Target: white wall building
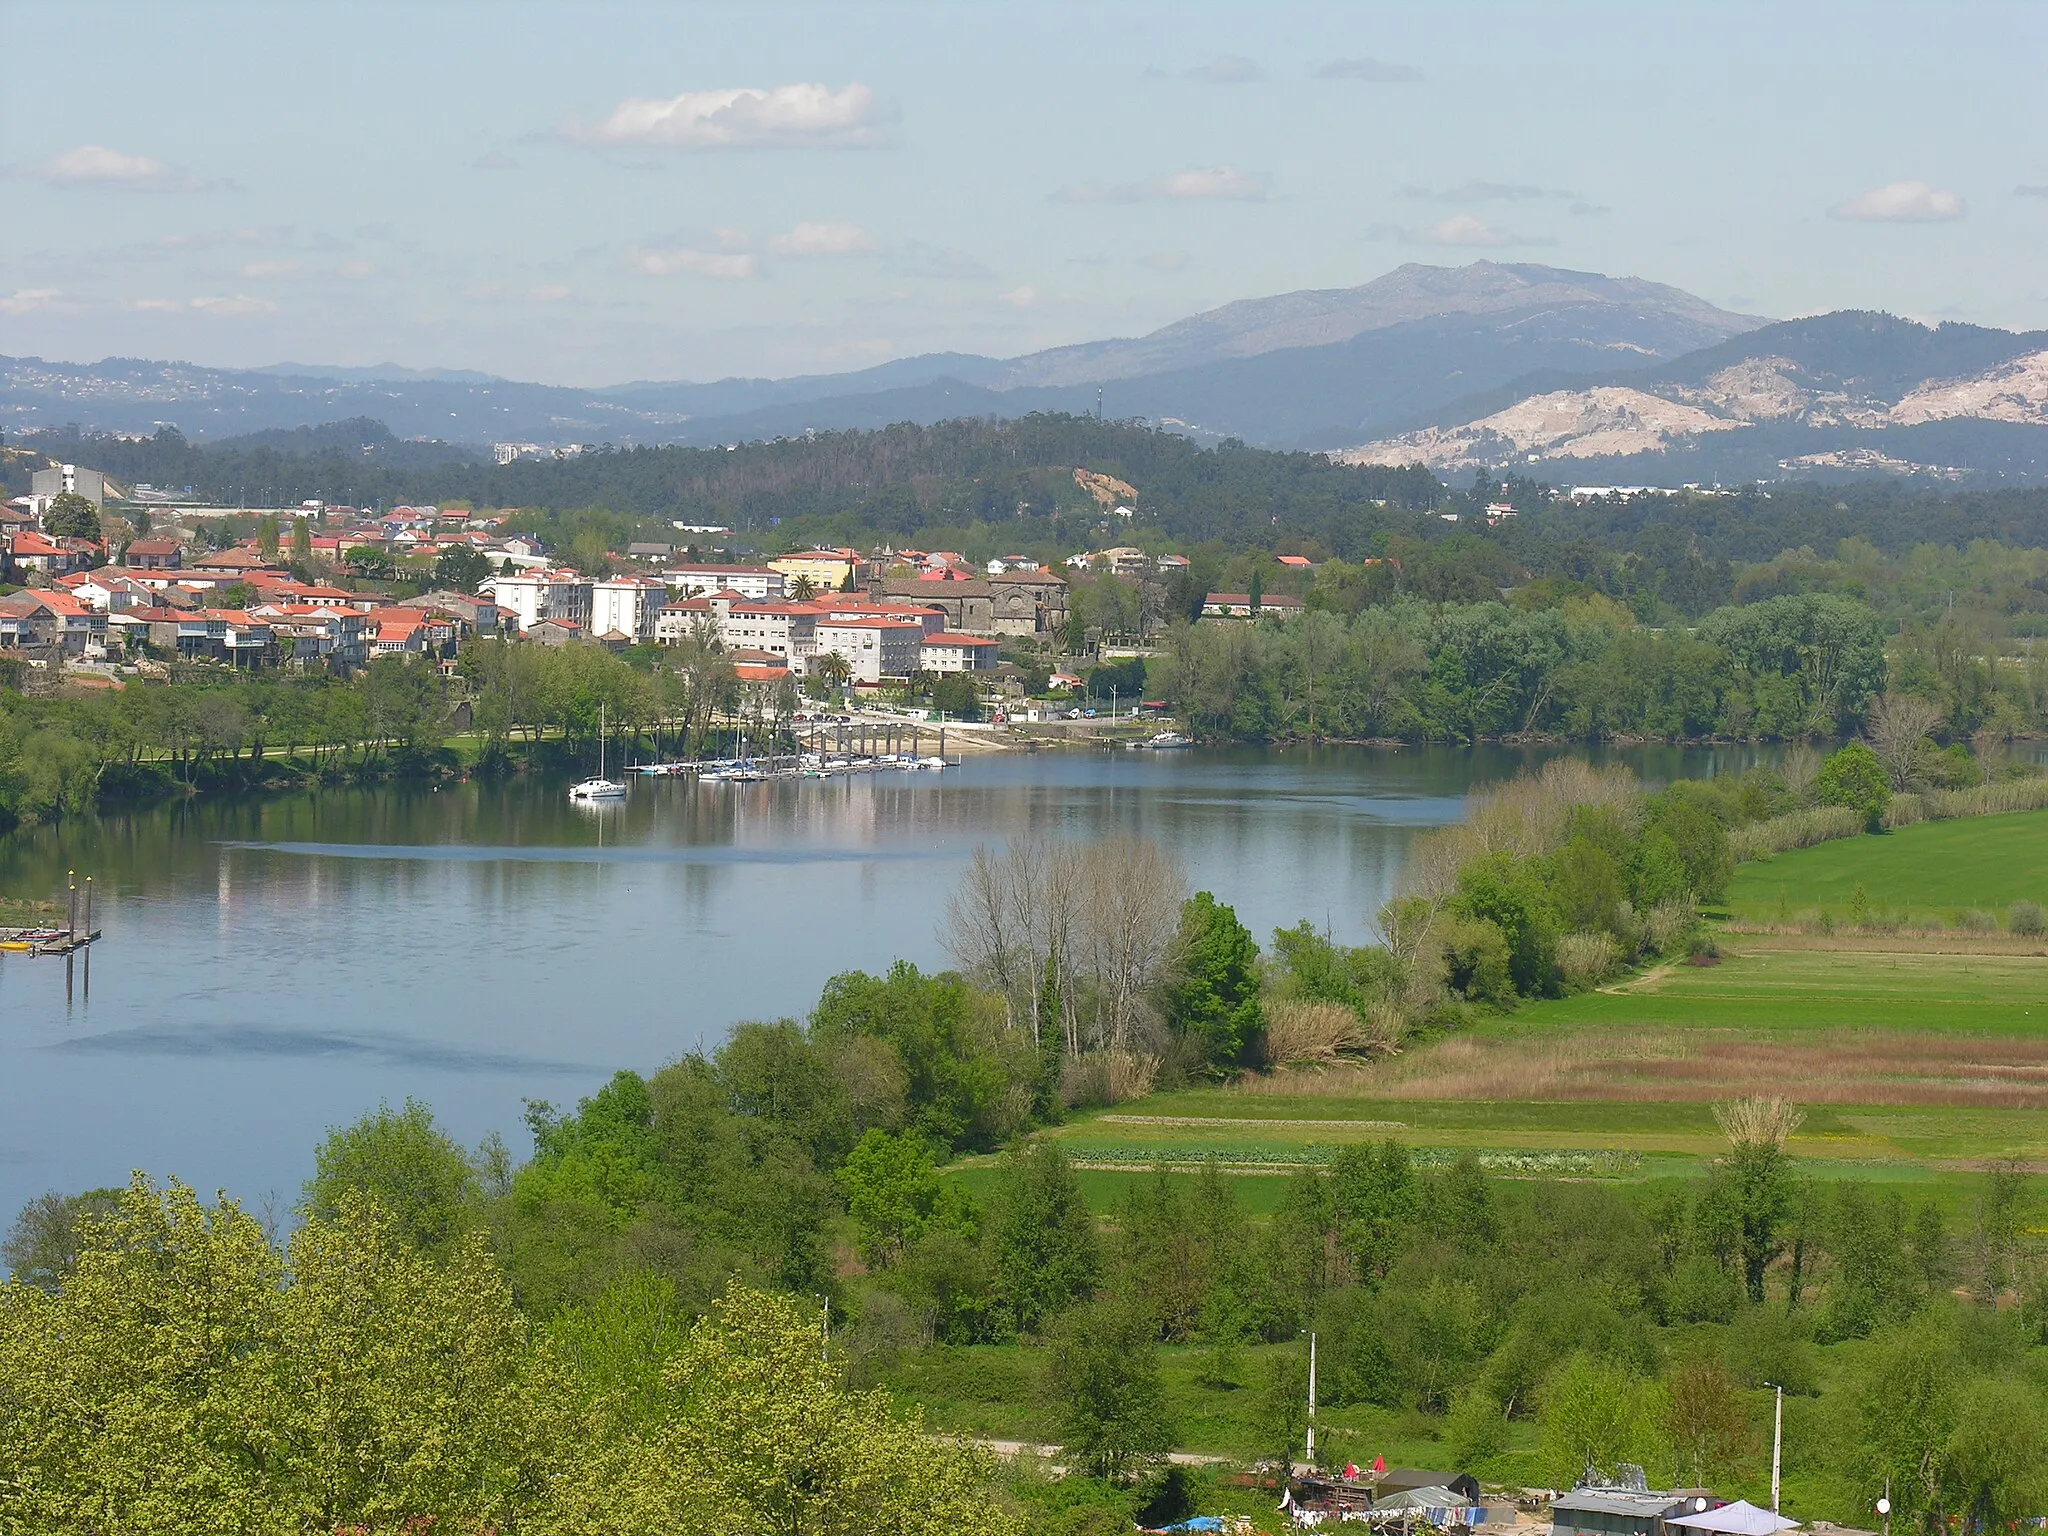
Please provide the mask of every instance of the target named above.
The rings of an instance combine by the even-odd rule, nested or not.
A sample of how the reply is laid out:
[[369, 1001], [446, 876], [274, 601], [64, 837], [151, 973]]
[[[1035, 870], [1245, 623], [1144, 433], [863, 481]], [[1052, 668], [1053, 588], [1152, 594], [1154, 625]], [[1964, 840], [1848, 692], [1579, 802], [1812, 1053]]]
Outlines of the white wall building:
[[918, 667], [920, 647], [926, 635], [920, 623], [888, 618], [833, 614], [816, 619], [816, 652], [821, 655], [829, 651], [843, 656], [849, 664], [852, 682], [877, 684], [885, 677], [905, 677]]
[[692, 635], [705, 631], [717, 634], [717, 621], [708, 601], [703, 598], [692, 598], [666, 604], [658, 611], [656, 621], [656, 642], [661, 645], [672, 646], [681, 644]]
[[650, 644], [655, 641], [658, 615], [667, 600], [667, 589], [661, 581], [648, 576], [626, 575], [594, 582], [591, 587], [589, 634], [601, 642], [614, 633], [625, 636], [633, 644]]
[[707, 600], [715, 618], [721, 643], [729, 651], [751, 650], [771, 653], [786, 660], [795, 675], [803, 675], [817, 647], [819, 615], [816, 610], [804, 604], [752, 601], [735, 592], [723, 591], [711, 594]]
[[578, 572], [564, 568], [527, 571], [490, 578], [481, 586], [522, 634], [544, 618], [575, 623], [588, 631], [593, 583]]
[[728, 590], [756, 600], [782, 599], [786, 594], [786, 580], [782, 572], [761, 566], [695, 563], [674, 565], [663, 572], [663, 579], [683, 597], [705, 596], [717, 591]]
[[1000, 642], [993, 638], [946, 632], [935, 636], [927, 636], [920, 647], [920, 665], [924, 671], [940, 673], [989, 671], [994, 667]]

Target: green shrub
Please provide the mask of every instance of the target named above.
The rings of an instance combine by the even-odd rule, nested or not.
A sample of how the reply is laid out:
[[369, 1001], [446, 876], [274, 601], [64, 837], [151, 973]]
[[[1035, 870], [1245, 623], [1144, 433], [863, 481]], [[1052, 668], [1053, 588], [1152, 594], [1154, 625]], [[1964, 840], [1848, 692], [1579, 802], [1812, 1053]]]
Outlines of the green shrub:
[[1857, 812], [1863, 819], [1866, 831], [1875, 832], [1883, 828], [1885, 811], [1892, 797], [1888, 777], [1882, 764], [1869, 747], [1860, 742], [1851, 742], [1829, 757], [1823, 765], [1816, 783], [1817, 796], [1822, 804], [1842, 807]]
[[2048, 915], [2038, 903], [2027, 901], [2019, 901], [2012, 904], [2008, 910], [2008, 926], [2012, 934], [2029, 937], [2038, 937], [2048, 934]]

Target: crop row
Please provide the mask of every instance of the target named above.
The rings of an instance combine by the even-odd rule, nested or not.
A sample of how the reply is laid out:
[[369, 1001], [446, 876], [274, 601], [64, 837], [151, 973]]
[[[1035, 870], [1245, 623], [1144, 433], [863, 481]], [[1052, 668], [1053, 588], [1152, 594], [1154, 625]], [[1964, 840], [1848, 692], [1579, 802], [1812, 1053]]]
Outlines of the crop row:
[[[1325, 1145], [1190, 1147], [1084, 1144], [1069, 1149], [1081, 1165], [1155, 1166], [1187, 1166], [1212, 1161], [1222, 1166], [1283, 1167], [1315, 1167], [1333, 1164], [1341, 1148]], [[1642, 1154], [1627, 1150], [1552, 1150], [1484, 1149], [1470, 1151], [1449, 1147], [1410, 1147], [1410, 1162], [1425, 1168], [1443, 1168], [1468, 1155], [1490, 1172], [1531, 1175], [1621, 1177], [1641, 1172]]]

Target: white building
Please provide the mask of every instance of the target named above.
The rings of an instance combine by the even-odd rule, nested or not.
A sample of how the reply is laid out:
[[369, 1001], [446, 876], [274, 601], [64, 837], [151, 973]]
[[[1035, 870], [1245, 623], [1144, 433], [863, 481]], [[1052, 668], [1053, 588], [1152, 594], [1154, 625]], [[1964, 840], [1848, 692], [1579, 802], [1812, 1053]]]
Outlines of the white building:
[[994, 638], [944, 632], [938, 635], [926, 637], [921, 644], [919, 665], [927, 672], [940, 673], [989, 671], [995, 666], [999, 641]]
[[890, 618], [833, 614], [815, 620], [816, 654], [835, 653], [847, 659], [852, 682], [877, 684], [885, 677], [906, 677], [917, 668], [925, 633], [921, 623]]
[[787, 593], [784, 573], [762, 566], [695, 563], [676, 565], [664, 571], [663, 578], [682, 598], [704, 596], [727, 589], [754, 600], [782, 599]]
[[564, 568], [527, 571], [494, 577], [481, 584], [502, 612], [522, 634], [544, 618], [574, 623], [588, 631], [593, 583], [578, 572]]
[[805, 604], [750, 600], [733, 591], [719, 591], [707, 597], [721, 642], [727, 651], [753, 650], [770, 653], [784, 660], [795, 675], [803, 675], [817, 647], [819, 613]]
[[681, 644], [693, 635], [706, 631], [717, 633], [717, 620], [707, 599], [691, 598], [665, 604], [659, 611], [656, 620], [656, 642], [661, 645], [672, 646]]
[[658, 614], [667, 600], [667, 589], [661, 581], [648, 576], [628, 575], [597, 581], [591, 585], [589, 633], [601, 642], [613, 634], [622, 635], [632, 644], [651, 644], [656, 640]]

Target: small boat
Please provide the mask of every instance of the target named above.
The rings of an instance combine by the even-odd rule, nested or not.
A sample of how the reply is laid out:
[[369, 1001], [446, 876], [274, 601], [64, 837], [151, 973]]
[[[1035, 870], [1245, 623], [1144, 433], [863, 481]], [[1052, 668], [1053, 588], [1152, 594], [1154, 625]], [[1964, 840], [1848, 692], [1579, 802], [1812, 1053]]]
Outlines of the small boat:
[[1167, 750], [1189, 748], [1195, 744], [1192, 738], [1177, 732], [1168, 730], [1158, 732], [1142, 744], [1147, 748], [1154, 750]]
[[573, 785], [568, 792], [571, 801], [590, 802], [621, 800], [626, 798], [628, 792], [626, 786], [605, 776], [604, 768], [605, 720], [604, 708], [601, 703], [599, 741], [601, 751], [598, 775]]
[[41, 948], [66, 940], [69, 936], [68, 931], [49, 928], [33, 928], [0, 932], [0, 951], [33, 953]]

